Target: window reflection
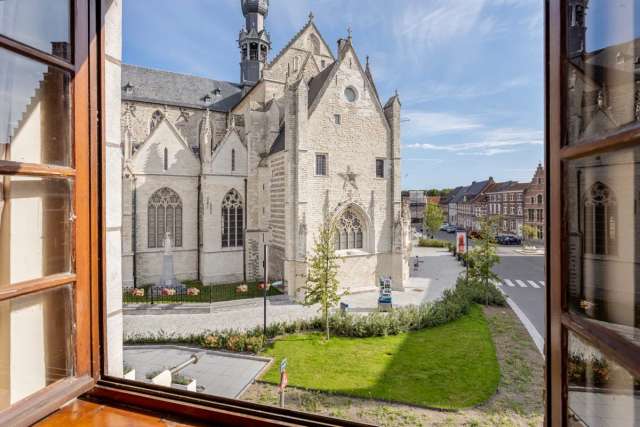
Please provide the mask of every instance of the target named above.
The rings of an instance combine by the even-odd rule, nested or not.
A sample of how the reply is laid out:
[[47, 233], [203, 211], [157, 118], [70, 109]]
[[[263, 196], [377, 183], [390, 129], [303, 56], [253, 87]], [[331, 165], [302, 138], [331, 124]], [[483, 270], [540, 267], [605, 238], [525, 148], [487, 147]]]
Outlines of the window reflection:
[[640, 238], [640, 217], [638, 211], [640, 200], [640, 148], [619, 151], [568, 162], [566, 169], [566, 210], [568, 217], [569, 238], [566, 244], [569, 264], [568, 280], [570, 285], [568, 299], [572, 310], [615, 330], [629, 339], [640, 344]]
[[7, 160], [19, 162], [38, 163], [62, 166], [71, 166], [71, 156], [72, 152], [70, 131], [71, 117], [70, 75], [63, 71], [20, 56], [0, 47], [0, 91], [2, 98], [0, 105], [0, 160]]
[[640, 0], [568, 0], [567, 5], [567, 40], [568, 138], [570, 144], [578, 142], [581, 138], [601, 135], [618, 128], [637, 122], [640, 118], [640, 79], [637, 74], [640, 64]]
[[70, 29], [70, 0], [2, 0], [0, 4], [0, 34], [4, 35], [41, 50], [67, 60], [71, 60]]
[[593, 347], [573, 333], [568, 334], [568, 349], [567, 372], [569, 425], [604, 426], [614, 426], [621, 427], [638, 425], [640, 421], [640, 382], [631, 376], [628, 371]]

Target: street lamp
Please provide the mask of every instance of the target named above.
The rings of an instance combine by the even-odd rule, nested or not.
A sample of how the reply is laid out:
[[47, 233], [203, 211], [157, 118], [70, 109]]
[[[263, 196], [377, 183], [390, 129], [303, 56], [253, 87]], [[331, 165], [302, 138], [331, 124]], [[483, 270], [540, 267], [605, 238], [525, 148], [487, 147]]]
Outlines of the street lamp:
[[268, 277], [268, 250], [269, 246], [266, 239], [270, 238], [271, 228], [265, 228], [263, 229], [247, 229], [246, 232], [247, 234], [252, 233], [262, 233], [263, 249], [263, 269], [264, 275], [263, 288], [263, 335], [266, 340], [267, 316], [267, 299]]

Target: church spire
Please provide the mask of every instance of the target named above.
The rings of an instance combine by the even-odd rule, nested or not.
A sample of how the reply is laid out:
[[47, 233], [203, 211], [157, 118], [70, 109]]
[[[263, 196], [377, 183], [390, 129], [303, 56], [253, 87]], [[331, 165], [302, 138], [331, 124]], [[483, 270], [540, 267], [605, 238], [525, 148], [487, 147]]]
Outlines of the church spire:
[[245, 18], [245, 27], [241, 30], [238, 41], [241, 52], [241, 76], [240, 81], [243, 86], [254, 86], [262, 77], [262, 72], [267, 61], [268, 54], [271, 47], [270, 37], [265, 28], [265, 19], [268, 14], [269, 0], [241, 0], [242, 11]]

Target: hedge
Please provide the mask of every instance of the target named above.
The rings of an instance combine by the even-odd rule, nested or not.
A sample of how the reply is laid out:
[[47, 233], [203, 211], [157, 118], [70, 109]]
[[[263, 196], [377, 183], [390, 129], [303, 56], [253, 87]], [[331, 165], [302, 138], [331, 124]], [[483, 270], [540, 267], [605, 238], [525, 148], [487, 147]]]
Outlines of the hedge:
[[[334, 313], [329, 318], [331, 334], [337, 336], [362, 338], [367, 337], [395, 335], [405, 332], [438, 326], [457, 320], [468, 313], [472, 304], [506, 305], [506, 300], [500, 291], [493, 285], [486, 285], [459, 277], [455, 289], [445, 290], [442, 297], [434, 302], [398, 308], [390, 312], [374, 312], [364, 315]], [[246, 331], [229, 330], [217, 331], [207, 331], [199, 334], [187, 335], [178, 335], [162, 332], [150, 335], [133, 335], [125, 338], [125, 344], [190, 344], [212, 349], [257, 353], [263, 349], [266, 343], [262, 326]], [[313, 331], [320, 331], [324, 330], [322, 318], [318, 316], [307, 320], [303, 319], [289, 322], [275, 322], [267, 325], [266, 338], [270, 339], [280, 336]]]
[[431, 239], [420, 238], [418, 242], [418, 246], [423, 247], [445, 248], [449, 248], [449, 242], [443, 240]]

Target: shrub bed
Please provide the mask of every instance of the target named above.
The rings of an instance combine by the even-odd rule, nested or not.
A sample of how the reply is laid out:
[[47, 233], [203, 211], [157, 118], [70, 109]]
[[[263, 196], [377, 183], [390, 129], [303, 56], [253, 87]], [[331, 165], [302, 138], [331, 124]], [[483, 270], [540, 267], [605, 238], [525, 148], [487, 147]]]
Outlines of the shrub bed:
[[418, 246], [423, 247], [445, 248], [448, 248], [450, 242], [444, 240], [419, 238]]
[[[442, 297], [435, 302], [414, 306], [401, 307], [385, 313], [375, 312], [364, 315], [333, 313], [329, 319], [332, 336], [353, 337], [359, 338], [391, 335], [443, 325], [467, 315], [473, 304], [482, 304], [502, 306], [506, 305], [506, 300], [500, 291], [491, 284], [487, 285], [459, 277], [454, 290], [445, 290]], [[125, 338], [125, 344], [158, 344], [163, 343], [192, 344], [210, 349], [257, 353], [264, 349], [266, 343], [262, 326], [246, 331], [227, 330], [221, 331], [208, 331], [204, 333], [185, 336], [162, 333], [150, 335], [134, 335]], [[267, 339], [304, 332], [323, 331], [323, 319], [319, 316], [308, 320], [303, 319], [290, 322], [274, 322], [267, 326], [266, 335]]]

